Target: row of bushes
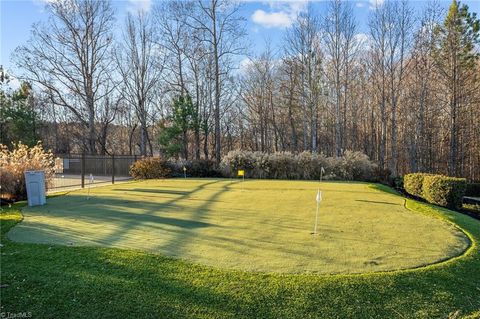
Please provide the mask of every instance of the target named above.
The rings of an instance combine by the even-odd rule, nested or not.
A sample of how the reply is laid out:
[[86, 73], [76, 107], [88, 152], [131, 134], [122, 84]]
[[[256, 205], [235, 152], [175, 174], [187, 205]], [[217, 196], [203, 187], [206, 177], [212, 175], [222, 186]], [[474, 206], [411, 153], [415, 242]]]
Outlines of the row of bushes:
[[320, 178], [321, 168], [323, 167], [325, 171], [323, 178], [333, 180], [349, 180], [370, 181], [378, 179], [377, 166], [364, 154], [360, 152], [356, 152], [346, 151], [342, 157], [326, 157], [325, 155], [306, 152], [295, 154], [288, 152], [279, 152], [270, 154], [261, 152], [239, 151], [231, 151], [222, 159], [222, 169], [225, 175], [231, 177], [235, 176], [238, 170], [242, 169], [246, 170], [246, 176], [253, 178], [288, 179], [293, 179], [316, 180]]
[[457, 209], [461, 207], [465, 193], [467, 183], [465, 178], [459, 178], [440, 175], [421, 173], [412, 173], [404, 176], [404, 188], [406, 192], [414, 196], [425, 199], [428, 202], [438, 205], [454, 209]]
[[345, 152], [343, 157], [327, 157], [321, 154], [314, 154], [307, 152], [296, 154], [285, 152], [280, 152], [271, 154], [259, 152], [241, 151], [231, 151], [224, 157], [218, 169], [213, 161], [205, 160], [181, 161], [164, 160], [159, 158], [148, 158], [139, 161], [132, 166], [130, 171], [132, 176], [137, 179], [152, 178], [175, 177], [184, 176], [183, 167], [185, 167], [189, 177], [236, 177], [238, 170], [244, 169], [248, 178], [291, 179], [319, 180], [322, 166], [324, 170], [323, 178], [329, 180], [381, 181], [383, 172], [364, 154], [359, 152]]

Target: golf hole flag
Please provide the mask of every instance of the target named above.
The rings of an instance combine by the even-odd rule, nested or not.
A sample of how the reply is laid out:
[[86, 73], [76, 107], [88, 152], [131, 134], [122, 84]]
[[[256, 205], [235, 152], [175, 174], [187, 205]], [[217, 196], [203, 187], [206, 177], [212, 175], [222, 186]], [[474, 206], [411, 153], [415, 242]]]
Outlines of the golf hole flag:
[[319, 211], [319, 207], [320, 203], [322, 200], [322, 195], [320, 189], [318, 189], [316, 197], [317, 206], [316, 208], [315, 221], [314, 230], [312, 234], [315, 235], [317, 235], [318, 217]]
[[245, 171], [243, 170], [238, 170], [238, 176], [240, 177], [244, 177], [245, 175]]

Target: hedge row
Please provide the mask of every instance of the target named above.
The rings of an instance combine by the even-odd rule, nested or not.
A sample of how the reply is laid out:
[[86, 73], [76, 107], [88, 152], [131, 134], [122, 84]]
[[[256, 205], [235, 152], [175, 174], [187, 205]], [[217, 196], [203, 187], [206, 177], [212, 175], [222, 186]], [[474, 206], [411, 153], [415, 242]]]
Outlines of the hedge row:
[[238, 170], [242, 169], [246, 171], [246, 176], [252, 178], [319, 180], [321, 173], [321, 168], [324, 168], [323, 178], [329, 180], [343, 180], [376, 181], [381, 180], [383, 172], [379, 170], [376, 164], [369, 160], [368, 156], [360, 152], [356, 152], [346, 151], [342, 157], [326, 157], [325, 155], [306, 152], [295, 154], [288, 152], [279, 152], [270, 154], [261, 152], [239, 151], [231, 151], [222, 159], [222, 171], [225, 176], [232, 177], [236, 176]]
[[384, 171], [380, 170], [367, 156], [359, 152], [345, 152], [343, 157], [327, 157], [321, 154], [314, 154], [307, 152], [296, 154], [281, 152], [271, 154], [259, 152], [241, 151], [232, 151], [225, 156], [218, 169], [213, 161], [205, 160], [179, 161], [173, 160], [163, 160], [159, 158], [149, 158], [137, 161], [131, 168], [130, 173], [135, 179], [178, 177], [184, 176], [183, 168], [186, 168], [187, 177], [236, 177], [238, 170], [245, 170], [247, 178], [292, 179], [319, 180], [321, 173], [321, 168], [324, 168], [323, 179], [335, 180], [383, 181]]
[[473, 183], [468, 183], [466, 186], [465, 196], [478, 197], [480, 197], [480, 182], [475, 182]]
[[432, 174], [422, 173], [412, 173], [404, 176], [403, 181], [403, 186], [406, 192], [414, 196], [421, 198], [423, 197], [423, 184], [424, 178], [425, 176], [429, 176]]
[[453, 209], [457, 209], [461, 207], [466, 188], [466, 179], [462, 178], [458, 178], [441, 175], [437, 175], [421, 173], [415, 173], [411, 174], [404, 175], [404, 188], [406, 192], [414, 196], [422, 198], [431, 203]]

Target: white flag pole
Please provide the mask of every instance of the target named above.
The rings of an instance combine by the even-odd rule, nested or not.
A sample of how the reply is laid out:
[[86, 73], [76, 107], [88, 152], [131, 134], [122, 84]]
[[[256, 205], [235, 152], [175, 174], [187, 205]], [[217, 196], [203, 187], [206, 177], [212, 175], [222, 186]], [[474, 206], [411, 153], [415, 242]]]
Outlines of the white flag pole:
[[317, 233], [318, 220], [319, 208], [320, 201], [322, 200], [321, 195], [320, 189], [318, 189], [316, 199], [317, 204], [316, 211], [315, 223], [314, 230], [313, 234], [316, 235]]

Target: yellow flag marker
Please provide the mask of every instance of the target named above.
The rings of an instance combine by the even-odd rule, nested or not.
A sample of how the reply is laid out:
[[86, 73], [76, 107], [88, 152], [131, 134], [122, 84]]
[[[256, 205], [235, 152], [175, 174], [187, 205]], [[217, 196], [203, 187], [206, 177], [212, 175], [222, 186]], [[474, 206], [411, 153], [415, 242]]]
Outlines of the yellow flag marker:
[[245, 180], [245, 171], [243, 170], [238, 170], [238, 177], [242, 177], [242, 192], [243, 190], [243, 183]]

